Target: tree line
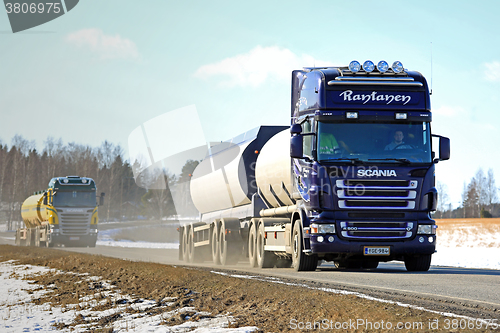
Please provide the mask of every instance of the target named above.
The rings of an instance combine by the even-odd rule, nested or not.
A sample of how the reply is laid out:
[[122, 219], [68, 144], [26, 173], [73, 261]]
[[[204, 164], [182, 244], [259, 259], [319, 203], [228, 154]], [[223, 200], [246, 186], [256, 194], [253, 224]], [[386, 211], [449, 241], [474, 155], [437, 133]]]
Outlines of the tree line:
[[481, 218], [500, 217], [500, 205], [498, 201], [498, 189], [496, 185], [494, 174], [491, 168], [486, 174], [481, 167], [468, 183], [464, 183], [461, 195], [461, 203], [457, 208], [453, 208], [449, 200], [448, 190], [445, 184], [438, 182], [436, 186], [439, 194], [438, 208], [434, 216], [437, 218]]
[[[17, 134], [12, 140], [10, 147], [0, 141], [0, 221], [7, 221], [8, 228], [12, 229], [14, 221], [21, 221], [20, 209], [23, 201], [35, 192], [47, 189], [50, 178], [73, 175], [82, 176], [93, 178], [97, 186], [98, 193], [105, 192], [104, 206], [99, 207], [99, 220], [116, 220], [144, 218], [162, 219], [176, 214], [175, 206], [171, 190], [175, 184], [184, 182], [192, 172], [199, 162], [193, 161], [188, 161], [178, 176], [165, 171], [148, 178], [161, 177], [168, 186], [163, 189], [149, 189], [137, 186], [135, 181], [132, 167], [123, 157], [123, 149], [118, 145], [105, 141], [98, 147], [73, 143], [63, 144], [62, 140], [49, 137], [45, 140], [43, 149], [38, 152], [34, 141], [30, 141]], [[188, 191], [189, 187], [179, 185], [179, 191]], [[181, 197], [189, 197], [188, 192]]]

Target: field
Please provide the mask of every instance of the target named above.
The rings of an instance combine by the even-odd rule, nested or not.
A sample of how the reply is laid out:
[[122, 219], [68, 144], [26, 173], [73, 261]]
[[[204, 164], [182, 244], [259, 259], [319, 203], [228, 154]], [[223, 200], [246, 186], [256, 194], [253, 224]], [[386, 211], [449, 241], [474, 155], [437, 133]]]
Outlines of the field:
[[437, 232], [438, 240], [438, 244], [449, 247], [475, 247], [498, 248], [500, 247], [500, 218], [486, 218], [478, 219], [438, 219], [436, 220], [438, 227]]

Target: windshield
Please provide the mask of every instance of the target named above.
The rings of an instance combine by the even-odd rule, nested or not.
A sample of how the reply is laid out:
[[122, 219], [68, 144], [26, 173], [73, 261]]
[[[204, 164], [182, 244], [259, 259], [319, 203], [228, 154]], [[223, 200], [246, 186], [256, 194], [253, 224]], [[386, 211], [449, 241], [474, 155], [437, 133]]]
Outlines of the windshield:
[[57, 191], [54, 196], [53, 206], [58, 207], [96, 207], [96, 196], [95, 191]]
[[332, 123], [318, 122], [318, 161], [352, 161], [376, 163], [380, 162], [389, 163], [431, 163], [430, 128], [429, 124], [424, 122], [411, 123]]

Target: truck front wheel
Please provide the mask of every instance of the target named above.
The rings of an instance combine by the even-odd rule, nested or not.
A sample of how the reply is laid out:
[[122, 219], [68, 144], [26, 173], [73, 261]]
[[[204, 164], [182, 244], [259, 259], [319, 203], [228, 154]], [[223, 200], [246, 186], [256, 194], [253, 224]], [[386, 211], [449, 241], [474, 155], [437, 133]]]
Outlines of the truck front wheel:
[[411, 256], [407, 256], [404, 260], [407, 271], [428, 271], [430, 267], [432, 254], [425, 254], [427, 255]]
[[292, 239], [292, 265], [296, 271], [313, 271], [317, 269], [318, 259], [316, 255], [306, 255], [303, 251], [304, 247], [303, 244], [303, 240], [301, 228], [301, 223], [298, 221], [296, 221], [293, 226]]

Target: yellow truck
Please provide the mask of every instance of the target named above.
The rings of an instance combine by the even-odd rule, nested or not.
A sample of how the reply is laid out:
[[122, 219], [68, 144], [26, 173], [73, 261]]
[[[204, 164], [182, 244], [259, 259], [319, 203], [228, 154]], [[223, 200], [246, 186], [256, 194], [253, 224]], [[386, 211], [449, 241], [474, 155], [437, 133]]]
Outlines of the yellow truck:
[[[51, 247], [55, 245], [90, 247], [95, 247], [98, 230], [98, 206], [104, 204], [104, 192], [97, 196], [97, 188], [93, 179], [85, 177], [73, 176], [51, 178], [47, 190], [36, 192], [25, 200], [21, 208], [21, 213], [25, 227], [16, 230], [16, 245], [21, 246]], [[96, 202], [99, 197], [99, 203]]]

